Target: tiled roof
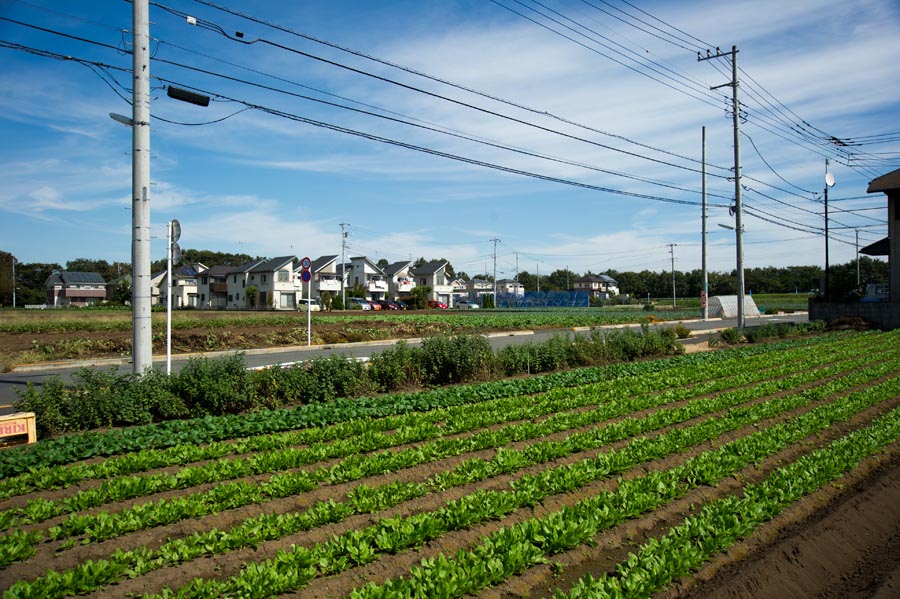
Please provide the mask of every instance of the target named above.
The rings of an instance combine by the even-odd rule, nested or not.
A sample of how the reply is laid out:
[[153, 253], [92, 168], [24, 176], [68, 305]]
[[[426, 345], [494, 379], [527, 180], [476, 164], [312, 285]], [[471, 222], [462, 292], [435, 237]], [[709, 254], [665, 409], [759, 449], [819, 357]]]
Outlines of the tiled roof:
[[250, 272], [273, 272], [279, 270], [285, 266], [292, 263], [296, 260], [296, 256], [282, 256], [265, 261], [250, 269]]
[[439, 271], [447, 265], [447, 261], [433, 261], [422, 265], [422, 266], [415, 268], [410, 272], [414, 275], [431, 275]]

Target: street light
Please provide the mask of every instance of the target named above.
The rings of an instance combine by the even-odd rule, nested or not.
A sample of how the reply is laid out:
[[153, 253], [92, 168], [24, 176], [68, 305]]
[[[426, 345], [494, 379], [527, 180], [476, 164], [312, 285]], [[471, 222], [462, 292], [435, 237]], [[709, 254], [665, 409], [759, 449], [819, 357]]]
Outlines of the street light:
[[828, 171], [829, 162], [827, 157], [825, 161], [826, 171], [825, 176], [824, 199], [825, 238], [825, 262], [824, 295], [826, 303], [830, 298], [830, 278], [829, 255], [829, 225], [828, 202], [828, 188], [835, 186], [835, 179], [832, 173]]

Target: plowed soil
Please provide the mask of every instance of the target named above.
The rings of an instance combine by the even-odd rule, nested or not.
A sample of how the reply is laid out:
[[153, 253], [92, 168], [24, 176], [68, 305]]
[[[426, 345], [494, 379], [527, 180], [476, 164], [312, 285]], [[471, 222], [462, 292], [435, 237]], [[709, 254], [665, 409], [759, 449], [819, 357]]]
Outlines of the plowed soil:
[[[678, 581], [657, 596], [669, 599], [681, 598], [792, 597], [900, 597], [900, 443], [895, 443], [828, 486], [792, 505], [789, 509], [688, 578]], [[534, 567], [498, 586], [484, 590], [477, 596], [487, 599], [541, 598], [552, 596], [555, 588], [567, 589], [584, 574], [600, 575], [610, 571], [650, 537], [659, 536], [694, 512], [704, 502], [740, 492], [742, 486], [765, 479], [774, 469], [865, 425], [900, 404], [900, 397], [894, 397], [862, 412], [729, 477], [712, 486], [700, 486], [686, 496], [645, 515], [596, 535], [593, 545], [552, 556], [550, 563]], [[488, 449], [343, 484], [322, 484], [310, 492], [128, 534], [106, 542], [88, 544], [47, 541], [37, 546], [37, 554], [25, 561], [0, 569], [0, 589], [41, 574], [34, 567], [62, 570], [111, 555], [118, 549], [158, 548], [171, 539], [214, 529], [226, 530], [255, 515], [301, 512], [320, 501], [338, 500], [362, 484], [373, 487], [390, 482], [422, 482], [437, 472], [447, 471], [473, 457], [489, 459], [497, 452]], [[221, 579], [237, 574], [246, 562], [260, 562], [293, 545], [312, 546], [344, 532], [362, 528], [384, 518], [434, 510], [450, 500], [484, 489], [508, 489], [511, 481], [546, 468], [571, 463], [624, 446], [630, 439], [590, 452], [577, 453], [555, 461], [442, 492], [431, 493], [377, 513], [355, 515], [340, 522], [217, 555], [207, 555], [178, 566], [162, 568], [132, 580], [126, 579], [86, 596], [97, 599], [129, 598], [164, 588], [178, 589], [197, 577]], [[500, 528], [571, 505], [584, 497], [617, 488], [620, 478], [611, 476], [575, 491], [549, 497], [536, 506], [518, 509], [500, 521], [489, 521], [447, 534], [414, 549], [380, 557], [370, 564], [347, 569], [338, 575], [315, 577], [307, 587], [285, 597], [320, 599], [344, 597], [360, 585], [408, 575], [411, 567], [440, 554], [451, 556], [478, 543], [482, 537]], [[647, 471], [672, 467], [711, 448], [777, 422], [787, 422], [811, 408], [798, 409], [669, 456], [628, 470], [620, 476], [625, 479], [641, 476]], [[0, 502], [0, 510], [23, 505], [26, 500], [68, 498], [79, 490], [98, 487], [103, 481], [86, 481], [62, 490], [41, 492]], [[129, 501], [79, 513], [116, 512], [128, 509], [136, 502]], [[184, 496], [185, 490], [140, 497], [139, 503]], [[61, 516], [27, 528], [44, 532], [66, 519]], [[572, 429], [540, 440], [562, 439], [582, 429]], [[259, 485], [269, 475], [242, 479]], [[536, 440], [513, 443], [510, 448], [522, 449]], [[336, 464], [336, 460], [313, 464], [316, 469]], [[206, 485], [189, 489], [192, 494], [215, 486]], [[672, 427], [687, 427], [699, 418]], [[400, 445], [390, 450], [397, 451], [414, 446]], [[773, 399], [771, 395], [749, 403]], [[175, 468], [153, 472], [176, 472]]]

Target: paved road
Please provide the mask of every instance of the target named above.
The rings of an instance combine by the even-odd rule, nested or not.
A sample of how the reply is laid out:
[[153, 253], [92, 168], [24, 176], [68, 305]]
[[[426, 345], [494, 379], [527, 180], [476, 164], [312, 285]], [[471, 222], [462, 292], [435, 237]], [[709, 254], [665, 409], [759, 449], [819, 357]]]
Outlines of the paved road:
[[[94, 363], [71, 363], [64, 365], [41, 365], [35, 368], [25, 367], [10, 373], [0, 374], [0, 415], [13, 413], [12, 403], [18, 396], [17, 391], [24, 392], [28, 382], [38, 386], [51, 377], [58, 376], [65, 381], [71, 380], [71, 375], [83, 367], [103, 369], [116, 369], [123, 373], [132, 372], [129, 360], [99, 360]], [[244, 361], [249, 368], [256, 368], [279, 364], [285, 364], [338, 354], [361, 359], [382, 351], [387, 347], [394, 344], [394, 340], [376, 342], [354, 343], [306, 347], [277, 348], [244, 351]], [[558, 333], [570, 333], [573, 329], [548, 329], [544, 330], [492, 334], [489, 339], [494, 350], [513, 344], [543, 341]], [[707, 321], [685, 321], [684, 325], [696, 333], [685, 343], [698, 343], [704, 341], [712, 331], [736, 326], [736, 319], [714, 319]], [[807, 313], [798, 313], [789, 315], [747, 318], [747, 326], [773, 322], [807, 322]], [[172, 369], [177, 372], [189, 357], [180, 355], [172, 357]], [[154, 358], [154, 366], [165, 368], [165, 356]], [[203, 355], [212, 356], [235, 352], [217, 352]], [[420, 345], [420, 340], [409, 340], [410, 345]], [[627, 328], [639, 329], [641, 325], [627, 325]], [[671, 326], [672, 323], [661, 323], [653, 326]], [[576, 329], [576, 333], [586, 332], [590, 329]]]

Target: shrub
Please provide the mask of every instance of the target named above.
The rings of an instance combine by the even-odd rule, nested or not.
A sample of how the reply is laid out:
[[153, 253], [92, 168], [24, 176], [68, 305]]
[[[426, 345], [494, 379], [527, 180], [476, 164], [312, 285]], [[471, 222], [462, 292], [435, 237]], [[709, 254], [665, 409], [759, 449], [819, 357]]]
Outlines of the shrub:
[[731, 345], [739, 344], [743, 338], [741, 331], [736, 328], [726, 328], [720, 332], [719, 336], [719, 340], [724, 343]]
[[239, 412], [252, 407], [253, 403], [250, 373], [245, 368], [242, 354], [236, 354], [230, 356], [215, 358], [191, 358], [179, 372], [171, 374], [168, 381], [169, 388], [174, 394], [181, 398], [192, 416], [209, 415], [220, 415]]
[[411, 347], [404, 341], [400, 341], [393, 347], [374, 355], [370, 359], [367, 371], [369, 379], [377, 391], [386, 392], [412, 388], [419, 386], [423, 380], [421, 351]]
[[353, 359], [349, 359], [342, 355], [332, 355], [325, 357], [316, 358], [308, 366], [311, 378], [315, 382], [309, 392], [308, 401], [330, 401], [336, 398], [345, 397], [353, 397], [365, 393], [369, 390], [369, 383], [364, 364]]
[[315, 381], [309, 369], [302, 366], [296, 366], [284, 367], [279, 364], [271, 367], [253, 371], [250, 375], [251, 383], [255, 400], [254, 408], [264, 408], [273, 409], [292, 404], [306, 403], [313, 394], [312, 390], [315, 386]]
[[422, 345], [422, 370], [425, 384], [442, 385], [483, 379], [492, 371], [493, 353], [487, 338], [477, 335], [464, 335], [453, 337], [439, 335], [426, 338]]
[[676, 335], [678, 339], [686, 339], [691, 337], [692, 332], [684, 324], [679, 322], [673, 329], [674, 334]]

